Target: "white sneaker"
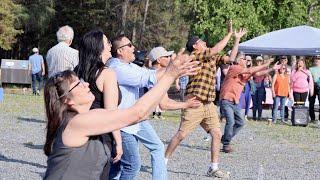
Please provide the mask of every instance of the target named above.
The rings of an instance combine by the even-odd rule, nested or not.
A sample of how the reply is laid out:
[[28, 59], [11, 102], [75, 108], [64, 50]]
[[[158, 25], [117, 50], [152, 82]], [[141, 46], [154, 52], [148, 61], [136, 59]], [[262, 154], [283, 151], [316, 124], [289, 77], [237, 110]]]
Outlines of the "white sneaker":
[[207, 176], [212, 177], [222, 178], [225, 179], [230, 179], [230, 172], [221, 170], [220, 169], [214, 170], [210, 167], [209, 168], [207, 172]]

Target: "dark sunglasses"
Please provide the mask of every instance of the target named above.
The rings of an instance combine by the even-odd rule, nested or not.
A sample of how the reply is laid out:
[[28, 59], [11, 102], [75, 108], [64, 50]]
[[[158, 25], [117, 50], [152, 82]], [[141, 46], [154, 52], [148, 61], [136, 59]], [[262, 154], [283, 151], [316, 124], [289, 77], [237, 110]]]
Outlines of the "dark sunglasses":
[[131, 42], [130, 43], [123, 45], [117, 48], [118, 49], [122, 48], [123, 47], [127, 46], [131, 48], [133, 45]]

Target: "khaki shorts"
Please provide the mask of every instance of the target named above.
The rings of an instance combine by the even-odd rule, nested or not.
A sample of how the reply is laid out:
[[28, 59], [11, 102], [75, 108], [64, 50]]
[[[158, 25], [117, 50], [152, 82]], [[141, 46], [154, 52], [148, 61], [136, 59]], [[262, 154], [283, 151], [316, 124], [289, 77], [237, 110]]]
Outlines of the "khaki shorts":
[[192, 108], [184, 109], [182, 112], [182, 116], [179, 130], [186, 132], [190, 132], [200, 124], [203, 129], [207, 132], [215, 128], [220, 128], [220, 123], [216, 107], [213, 102], [206, 104], [202, 104], [200, 107], [196, 108]]

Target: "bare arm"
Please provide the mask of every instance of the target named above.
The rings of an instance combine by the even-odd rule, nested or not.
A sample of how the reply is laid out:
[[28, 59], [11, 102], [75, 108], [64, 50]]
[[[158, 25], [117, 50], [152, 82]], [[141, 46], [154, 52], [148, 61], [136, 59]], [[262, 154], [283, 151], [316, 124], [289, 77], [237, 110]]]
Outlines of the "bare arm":
[[[104, 69], [101, 73], [100, 77], [102, 78], [103, 84], [103, 89], [104, 105], [105, 109], [109, 110], [113, 110], [117, 109], [118, 103], [118, 98], [119, 94], [117, 81], [116, 77], [116, 73], [111, 69]], [[116, 130], [112, 132], [116, 145], [116, 157], [114, 157], [113, 162], [116, 162], [120, 160], [123, 153], [122, 146], [122, 140], [120, 130]]]
[[238, 51], [238, 49], [241, 37], [242, 37], [247, 33], [246, 29], [241, 28], [238, 32], [236, 30], [235, 35], [235, 40], [230, 56], [230, 61], [233, 62], [235, 61]]
[[175, 86], [177, 90], [180, 90], [180, 84], [179, 83], [180, 79], [178, 77], [175, 82]]
[[201, 105], [200, 101], [196, 100], [195, 97], [184, 102], [179, 102], [169, 98], [168, 95], [169, 94], [165, 94], [159, 105], [160, 105], [160, 108], [164, 110], [173, 110], [187, 108], [197, 107]]
[[231, 37], [233, 32], [232, 25], [232, 21], [229, 21], [228, 26], [228, 34], [220, 41], [213, 47], [211, 49], [211, 55], [214, 55], [220, 52], [224, 49]]
[[276, 81], [277, 75], [278, 74], [275, 74], [272, 80], [272, 84], [271, 89], [272, 87], [272, 94], [274, 98], [276, 96], [274, 86]]
[[44, 77], [45, 73], [45, 65], [43, 59], [41, 63], [42, 70], [42, 74]]

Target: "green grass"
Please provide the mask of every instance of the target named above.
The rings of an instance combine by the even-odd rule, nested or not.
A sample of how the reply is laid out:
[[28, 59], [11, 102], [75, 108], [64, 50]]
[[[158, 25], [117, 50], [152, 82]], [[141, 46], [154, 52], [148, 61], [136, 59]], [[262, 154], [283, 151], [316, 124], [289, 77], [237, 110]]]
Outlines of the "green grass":
[[44, 119], [44, 103], [43, 96], [36, 96], [25, 94], [27, 95], [19, 94], [5, 94], [3, 100], [0, 104], [0, 114], [4, 115], [8, 115], [17, 117], [24, 116], [28, 116], [35, 117], [33, 116], [39, 117], [43, 117]]

